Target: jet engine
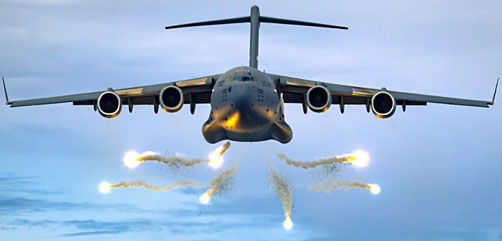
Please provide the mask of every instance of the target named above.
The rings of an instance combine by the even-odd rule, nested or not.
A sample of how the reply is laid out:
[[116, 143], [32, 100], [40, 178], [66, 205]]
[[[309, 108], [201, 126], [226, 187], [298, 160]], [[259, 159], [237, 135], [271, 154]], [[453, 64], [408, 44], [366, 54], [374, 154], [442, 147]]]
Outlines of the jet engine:
[[326, 87], [322, 86], [313, 86], [307, 91], [306, 96], [306, 103], [307, 105], [312, 111], [320, 113], [320, 112], [324, 112], [329, 109], [330, 105], [331, 105], [332, 99], [331, 95], [329, 91]]
[[98, 97], [97, 104], [97, 108], [102, 116], [108, 118], [113, 118], [119, 115], [121, 111], [122, 106], [121, 99], [117, 94], [112, 91], [105, 91]]
[[167, 112], [175, 112], [179, 111], [182, 107], [184, 103], [184, 99], [182, 90], [178, 87], [173, 85], [169, 85], [161, 90], [159, 98], [162, 109]]
[[377, 93], [372, 97], [371, 102], [371, 106], [372, 110], [375, 115], [376, 116], [380, 118], [387, 118], [391, 117], [394, 113], [396, 109], [396, 102], [393, 96], [389, 93], [385, 91], [382, 91]]

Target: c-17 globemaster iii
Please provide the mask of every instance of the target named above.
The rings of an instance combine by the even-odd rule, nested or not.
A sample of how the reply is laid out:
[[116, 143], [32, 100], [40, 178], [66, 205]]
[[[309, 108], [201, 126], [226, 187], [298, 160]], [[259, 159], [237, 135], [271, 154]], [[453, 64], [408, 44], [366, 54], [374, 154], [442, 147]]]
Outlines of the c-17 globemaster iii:
[[4, 88], [8, 106], [15, 107], [71, 102], [75, 105], [91, 105], [105, 118], [115, 118], [121, 111], [123, 105], [127, 105], [131, 113], [134, 105], [153, 105], [155, 114], [160, 107], [167, 112], [178, 112], [184, 104], [189, 104], [191, 113], [195, 111], [196, 104], [210, 104], [211, 108], [209, 117], [202, 127], [202, 133], [207, 142], [215, 143], [226, 139], [247, 142], [263, 141], [272, 139], [287, 144], [292, 138], [292, 130], [285, 120], [283, 103], [297, 103], [302, 105], [304, 113], [309, 109], [314, 112], [324, 112], [333, 104], [339, 105], [340, 111], [344, 112], [345, 105], [365, 105], [367, 112], [372, 111], [378, 118], [390, 118], [399, 104], [405, 112], [407, 106], [423, 106], [429, 103], [434, 103], [480, 107], [488, 107], [494, 104], [498, 81], [491, 101], [471, 100], [401, 92], [384, 89], [375, 89], [342, 85], [278, 75], [258, 70], [258, 50], [259, 28], [261, 23], [273, 23], [348, 30], [348, 27], [261, 16], [257, 6], [252, 6], [250, 16], [184, 24], [164, 27], [166, 29], [249, 22], [251, 27], [250, 36], [250, 65], [233, 68], [224, 73], [186, 80], [115, 90], [111, 88], [103, 91], [36, 99], [9, 101], [4, 81]]

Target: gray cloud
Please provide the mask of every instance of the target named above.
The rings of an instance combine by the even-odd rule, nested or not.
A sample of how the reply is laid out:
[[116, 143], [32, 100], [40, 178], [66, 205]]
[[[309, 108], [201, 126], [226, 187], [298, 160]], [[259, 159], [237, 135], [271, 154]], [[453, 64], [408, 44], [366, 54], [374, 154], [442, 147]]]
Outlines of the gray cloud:
[[38, 177], [32, 176], [17, 176], [11, 173], [0, 173], [0, 194], [12, 193], [23, 194], [53, 195], [56, 194], [62, 194], [65, 192], [61, 189], [53, 190], [45, 190], [34, 188], [30, 188], [36, 185]]
[[39, 220], [18, 219], [6, 222], [2, 221], [2, 228], [7, 230], [22, 227], [40, 228], [61, 227], [79, 230], [75, 232], [61, 234], [62, 237], [75, 236], [90, 236], [108, 234], [114, 234], [134, 232], [161, 232], [166, 231], [172, 233], [183, 235], [189, 235], [199, 233], [203, 233], [208, 234], [217, 233], [243, 226], [262, 228], [269, 226], [271, 223], [265, 219], [248, 218], [245, 220], [241, 218], [233, 221], [216, 220], [208, 221], [203, 218], [198, 220], [186, 221], [177, 219], [173, 220], [149, 218], [134, 219], [115, 221], [79, 220], [70, 220], [62, 221], [45, 219]]
[[9, 198], [0, 200], [0, 215], [9, 216], [18, 215], [24, 213], [44, 212], [53, 211], [87, 210], [91, 209], [100, 210], [111, 210], [133, 212], [141, 212], [146, 211], [131, 205], [125, 204], [100, 204], [86, 203], [62, 202], [50, 201], [38, 199], [33, 199], [18, 197], [13, 198]]
[[80, 210], [84, 209], [89, 210], [113, 210], [122, 211], [126, 210], [132, 212], [142, 212], [143, 210], [128, 204], [96, 204], [85, 202], [80, 203], [76, 202], [64, 202], [52, 201], [44, 199], [19, 197], [20, 194], [32, 195], [37, 195], [61, 194], [65, 193], [61, 190], [52, 191], [41, 188], [35, 188], [41, 185], [39, 185], [38, 177], [32, 176], [18, 176], [11, 173], [0, 173], [0, 194], [4, 194], [0, 199], [0, 216], [11, 216], [26, 213], [32, 213], [56, 211], [65, 211]]
[[[126, 204], [97, 204], [85, 202], [62, 202], [31, 198], [17, 197], [0, 199], [0, 216], [4, 216], [0, 229], [8, 231], [16, 230], [21, 227], [26, 227], [42, 229], [58, 228], [63, 232], [62, 237], [85, 236], [93, 236], [134, 232], [167, 232], [184, 236], [199, 233], [210, 234], [235, 229], [235, 227], [266, 228], [276, 222], [275, 216], [282, 220], [281, 214], [275, 215], [268, 214], [267, 210], [259, 207], [273, 206], [266, 203], [266, 199], [249, 199], [237, 201], [241, 204], [245, 203], [250, 207], [245, 209], [233, 202], [229, 203], [217, 202], [209, 206], [202, 206], [198, 204], [188, 203], [185, 208], [149, 210]], [[59, 212], [90, 211], [108, 212], [113, 211], [130, 214], [140, 213], [146, 217], [159, 215], [165, 218], [121, 219], [116, 221], [80, 220], [59, 220], [47, 219], [37, 220], [32, 218], [28, 219], [24, 218], [12, 219], [12, 217], [43, 213], [50, 216], [55, 211]], [[0, 178], [1, 182], [19, 183], [20, 187], [37, 183], [37, 177], [32, 176], [22, 177], [5, 172]], [[199, 194], [200, 190], [193, 189], [192, 192]], [[75, 228], [78, 231], [64, 233]], [[277, 211], [281, 210], [278, 206]], [[236, 215], [240, 218], [235, 219]]]
[[91, 231], [87, 232], [79, 232], [63, 234], [62, 233], [61, 237], [70, 237], [87, 236], [91, 236], [107, 234], [116, 234], [121, 232], [119, 231]]
[[33, 184], [34, 182], [33, 180], [37, 178], [38, 177], [32, 176], [18, 176], [8, 172], [3, 172], [1, 173], [0, 174], [0, 184], [9, 185], [18, 185]]

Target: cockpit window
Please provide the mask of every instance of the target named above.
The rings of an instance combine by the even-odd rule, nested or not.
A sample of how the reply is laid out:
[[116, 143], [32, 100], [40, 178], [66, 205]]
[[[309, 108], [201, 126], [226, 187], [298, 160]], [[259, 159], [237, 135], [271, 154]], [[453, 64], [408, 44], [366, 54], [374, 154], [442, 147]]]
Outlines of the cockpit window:
[[233, 81], [240, 81], [238, 82], [251, 81], [252, 79], [252, 78], [247, 76], [234, 76], [233, 79]]

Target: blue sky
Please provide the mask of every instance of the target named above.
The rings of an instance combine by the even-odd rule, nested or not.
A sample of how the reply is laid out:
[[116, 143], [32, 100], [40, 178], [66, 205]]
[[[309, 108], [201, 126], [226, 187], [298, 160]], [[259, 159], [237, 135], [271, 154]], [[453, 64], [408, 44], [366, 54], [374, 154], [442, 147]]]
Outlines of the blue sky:
[[[70, 104], [11, 109], [3, 104], [0, 108], [0, 240], [149, 240], [153, 239], [182, 240], [452, 240], [502, 240], [502, 148], [502, 112], [498, 101], [490, 109], [433, 105], [409, 108], [405, 114], [399, 109], [391, 119], [382, 120], [366, 113], [363, 106], [347, 107], [343, 116], [335, 105], [326, 113], [304, 115], [299, 105], [286, 105], [286, 119], [294, 131], [294, 138], [287, 146], [271, 141], [259, 143], [234, 143], [226, 155], [225, 168], [238, 159], [240, 164], [232, 191], [213, 199], [210, 206], [198, 204], [198, 197], [205, 189], [187, 188], [168, 193], [149, 192], [141, 189], [119, 189], [102, 196], [96, 188], [103, 179], [111, 182], [144, 178], [156, 184], [168, 183], [173, 180], [190, 179], [207, 182], [218, 173], [205, 165], [190, 169], [172, 170], [151, 162], [130, 171], [120, 162], [125, 152], [151, 150], [170, 155], [178, 152], [191, 157], [205, 156], [217, 146], [205, 143], [200, 128], [209, 115], [209, 107], [200, 105], [193, 116], [186, 107], [176, 114], [161, 112], [155, 116], [152, 107], [135, 107], [132, 115], [125, 111], [115, 119], [105, 119], [88, 107], [74, 107]], [[262, 15], [350, 26], [349, 32], [267, 24], [261, 26], [259, 68], [268, 72], [328, 82], [465, 98], [490, 100], [497, 75], [502, 75], [502, 21], [500, 1], [314, 1], [141, 1], [118, 1], [2, 0], [0, 4], [0, 74], [6, 77], [10, 99], [23, 99], [166, 82], [219, 73], [248, 63], [249, 24], [184, 29], [165, 31], [164, 25], [248, 15], [251, 5], [259, 4]], [[371, 164], [363, 169], [349, 169], [330, 178], [346, 178], [364, 176], [363, 180], [380, 184], [382, 191], [377, 197], [364, 190], [336, 191], [330, 195], [309, 191], [305, 186], [322, 178], [319, 171], [296, 170], [281, 163], [272, 153], [280, 150], [298, 161], [347, 153], [359, 149], [369, 151]], [[282, 172], [292, 185], [294, 206], [291, 216], [296, 225], [288, 232], [282, 228], [283, 215], [280, 200], [268, 187], [266, 161]]]

